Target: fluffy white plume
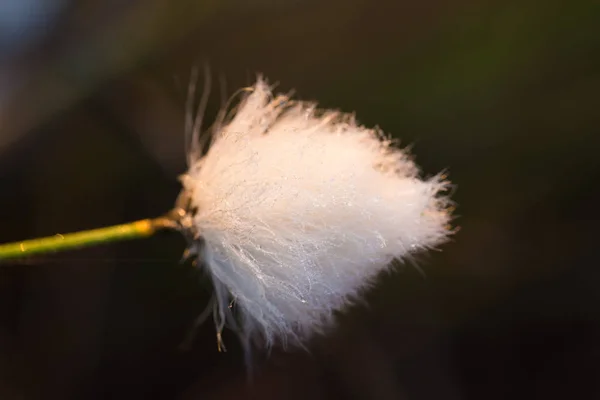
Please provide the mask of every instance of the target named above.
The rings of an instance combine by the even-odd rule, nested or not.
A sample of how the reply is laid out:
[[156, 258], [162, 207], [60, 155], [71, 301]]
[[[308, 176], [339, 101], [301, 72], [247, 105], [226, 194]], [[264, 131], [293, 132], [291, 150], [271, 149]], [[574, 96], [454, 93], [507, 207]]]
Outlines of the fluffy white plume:
[[189, 215], [193, 230], [203, 242], [200, 257], [212, 276], [216, 293], [215, 316], [219, 331], [226, 322], [232, 322], [230, 304], [232, 299], [240, 313], [241, 328], [247, 338], [261, 333], [266, 343], [301, 344], [313, 334], [331, 325], [334, 312], [342, 309], [388, 267], [393, 259], [402, 259], [417, 250], [438, 245], [448, 237], [448, 199], [441, 194], [448, 184], [439, 176], [424, 180], [419, 178], [418, 168], [404, 151], [397, 148], [377, 130], [359, 126], [351, 115], [315, 109], [314, 104], [291, 101], [286, 95], [274, 98], [267, 84], [260, 79], [242, 101], [227, 123], [216, 126], [212, 143], [206, 155], [194, 161], [182, 181], [195, 213]]

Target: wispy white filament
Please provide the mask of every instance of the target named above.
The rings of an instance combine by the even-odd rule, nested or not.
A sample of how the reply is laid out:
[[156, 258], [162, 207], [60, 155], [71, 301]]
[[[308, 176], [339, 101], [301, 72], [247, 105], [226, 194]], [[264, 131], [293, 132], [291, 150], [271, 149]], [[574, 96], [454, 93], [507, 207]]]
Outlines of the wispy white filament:
[[226, 321], [232, 321], [230, 303], [234, 301], [243, 333], [249, 337], [262, 336], [266, 343], [299, 344], [331, 325], [335, 311], [341, 310], [360, 294], [395, 259], [403, 259], [415, 251], [441, 244], [448, 236], [448, 199], [442, 194], [448, 185], [440, 175], [421, 180], [415, 163], [379, 131], [358, 125], [352, 116], [334, 111], [317, 110], [313, 104], [291, 101], [286, 95], [274, 98], [266, 82], [260, 78], [227, 123], [216, 126], [212, 144], [204, 156], [194, 160], [189, 170], [181, 179], [195, 211], [191, 220], [194, 232], [204, 241], [200, 255], [214, 282], [216, 297], [216, 319], [220, 329]]

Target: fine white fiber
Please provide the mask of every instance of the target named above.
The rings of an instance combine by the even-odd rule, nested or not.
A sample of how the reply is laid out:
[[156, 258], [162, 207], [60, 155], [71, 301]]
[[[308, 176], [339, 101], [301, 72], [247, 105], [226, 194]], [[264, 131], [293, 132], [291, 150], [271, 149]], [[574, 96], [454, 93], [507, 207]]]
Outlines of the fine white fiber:
[[259, 78], [254, 86], [245, 92], [238, 106], [211, 129], [212, 141], [204, 156], [192, 153], [189, 170], [182, 177], [183, 191], [189, 202], [185, 215], [194, 251], [211, 276], [215, 288], [214, 313], [218, 334], [226, 324], [234, 326], [248, 339], [261, 338], [264, 344], [303, 345], [311, 336], [332, 326], [335, 312], [343, 309], [360, 295], [394, 259], [404, 260], [418, 250], [431, 248], [443, 243], [450, 234], [450, 201], [445, 193], [449, 184], [441, 174], [425, 179], [420, 178], [420, 171], [408, 154], [379, 131], [359, 125], [352, 115], [316, 108], [315, 104], [295, 101], [284, 95], [274, 96], [265, 80]]

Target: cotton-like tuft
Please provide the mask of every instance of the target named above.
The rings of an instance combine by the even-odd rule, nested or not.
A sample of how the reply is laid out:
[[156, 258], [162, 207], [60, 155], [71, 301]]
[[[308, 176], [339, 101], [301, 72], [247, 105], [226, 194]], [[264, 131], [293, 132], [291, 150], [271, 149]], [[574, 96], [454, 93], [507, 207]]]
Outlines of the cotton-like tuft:
[[190, 206], [187, 216], [197, 244], [198, 255], [212, 278], [215, 289], [215, 318], [219, 332], [226, 323], [236, 325], [246, 338], [262, 337], [265, 344], [301, 345], [315, 333], [322, 332], [333, 325], [334, 314], [359, 296], [394, 259], [404, 260], [414, 252], [440, 245], [449, 235], [449, 202], [444, 193], [448, 185], [440, 174], [425, 180], [419, 177], [419, 169], [405, 151], [398, 148], [378, 130], [359, 126], [352, 115], [317, 109], [313, 103], [296, 102], [283, 95], [273, 96], [267, 83], [261, 78], [246, 94], [228, 120], [214, 127], [212, 143], [204, 156], [194, 158], [182, 181]]

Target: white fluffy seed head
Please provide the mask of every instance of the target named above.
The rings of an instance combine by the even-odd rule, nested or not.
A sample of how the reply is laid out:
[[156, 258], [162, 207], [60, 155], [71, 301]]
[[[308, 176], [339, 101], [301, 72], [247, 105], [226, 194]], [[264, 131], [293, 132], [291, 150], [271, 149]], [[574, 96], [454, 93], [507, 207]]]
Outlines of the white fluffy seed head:
[[266, 344], [299, 344], [331, 325], [335, 311], [341, 310], [360, 294], [395, 259], [404, 259], [415, 251], [439, 245], [449, 236], [449, 200], [442, 194], [448, 185], [440, 175], [421, 180], [417, 167], [404, 151], [396, 147], [377, 130], [359, 126], [351, 115], [315, 109], [314, 104], [292, 101], [286, 96], [273, 97], [267, 83], [260, 78], [228, 121], [216, 127], [211, 146], [206, 154], [193, 162], [181, 181], [195, 211], [190, 216], [193, 230], [202, 240], [201, 260], [212, 276], [216, 294], [215, 317], [219, 331], [225, 323], [233, 323], [230, 304], [232, 299], [240, 313], [238, 320], [246, 338], [261, 336]]

